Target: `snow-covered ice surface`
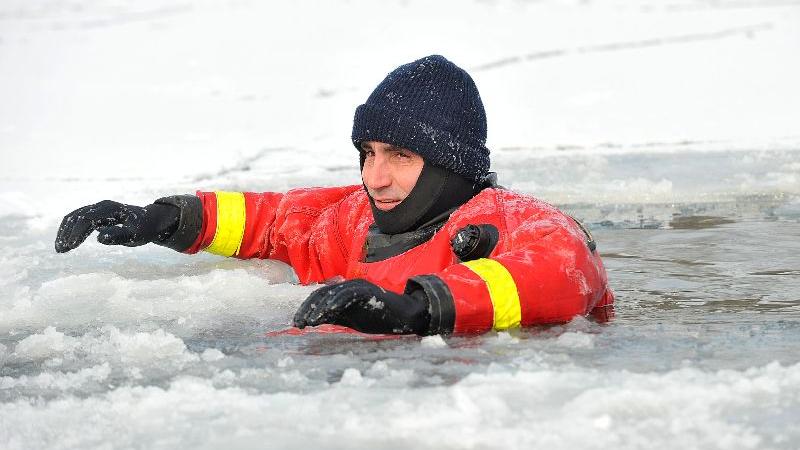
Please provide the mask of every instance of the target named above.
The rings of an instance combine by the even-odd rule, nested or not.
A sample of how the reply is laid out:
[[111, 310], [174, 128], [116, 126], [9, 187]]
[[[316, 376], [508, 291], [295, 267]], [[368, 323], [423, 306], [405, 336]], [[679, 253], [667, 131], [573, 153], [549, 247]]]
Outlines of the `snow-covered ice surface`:
[[[800, 444], [800, 112], [800, 2], [788, 0], [546, 1], [338, 1], [334, 2], [7, 0], [0, 3], [0, 294], [0, 449], [116, 448], [799, 448]], [[227, 260], [209, 255], [184, 256], [156, 246], [133, 249], [101, 246], [92, 240], [73, 252], [56, 256], [52, 242], [61, 216], [79, 206], [106, 198], [142, 205], [161, 195], [205, 189], [280, 191], [296, 186], [358, 183], [357, 160], [348, 139], [353, 110], [392, 67], [430, 53], [441, 53], [471, 71], [486, 103], [493, 163], [503, 185], [556, 203], [591, 225], [618, 297], [616, 319], [606, 325], [579, 318], [566, 325], [479, 336], [376, 339], [355, 336], [278, 334], [313, 287], [296, 285], [290, 268], [278, 262]]]

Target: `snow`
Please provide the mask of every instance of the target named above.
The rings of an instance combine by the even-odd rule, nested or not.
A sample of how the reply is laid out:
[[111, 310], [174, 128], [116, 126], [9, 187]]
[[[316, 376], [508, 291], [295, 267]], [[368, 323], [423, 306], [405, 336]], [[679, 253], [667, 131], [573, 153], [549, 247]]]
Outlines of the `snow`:
[[[797, 225], [800, 217], [800, 58], [800, 4], [792, 1], [670, 1], [356, 0], [280, 2], [140, 0], [5, 0], [0, 6], [0, 217], [0, 423], [0, 448], [312, 448], [797, 448], [800, 443], [800, 322]], [[353, 112], [388, 71], [400, 64], [438, 52], [471, 72], [487, 109], [492, 166], [503, 185], [559, 205], [591, 226], [618, 297], [617, 320], [605, 326], [579, 317], [565, 325], [468, 337], [380, 338], [328, 334], [282, 335], [295, 311], [316, 286], [299, 286], [290, 267], [275, 261], [239, 261], [207, 255], [184, 256], [160, 247], [105, 247], [90, 238], [78, 250], [58, 255], [53, 252], [54, 233], [64, 213], [107, 198], [142, 206], [161, 196], [203, 190], [284, 191], [297, 186], [359, 184], [356, 153], [349, 140]]]
[[208, 348], [203, 351], [201, 355], [200, 355], [203, 361], [210, 362], [218, 361], [226, 356], [222, 352], [216, 349], [212, 348]]
[[591, 336], [583, 333], [565, 332], [556, 338], [556, 344], [562, 346], [574, 348], [593, 348], [594, 346], [593, 340]]
[[425, 348], [442, 348], [448, 346], [442, 337], [443, 336], [437, 335], [431, 336], [426, 336], [421, 339], [420, 345]]
[[[217, 448], [222, 445], [238, 448], [257, 448], [265, 442], [295, 444], [301, 436], [302, 446], [322, 446], [327, 448], [412, 447], [495, 447], [529, 448], [542, 446], [600, 448], [614, 447], [760, 448], [776, 446], [793, 435], [791, 426], [797, 407], [800, 367], [774, 364], [744, 372], [722, 371], [708, 373], [689, 368], [662, 375], [634, 374], [616, 371], [602, 373], [579, 370], [554, 370], [469, 376], [455, 386], [422, 388], [415, 399], [396, 397], [386, 400], [387, 388], [378, 380], [348, 368], [336, 388], [309, 393], [251, 394], [237, 387], [218, 389], [209, 381], [194, 377], [180, 377], [165, 387], [122, 387], [93, 398], [67, 397], [43, 404], [21, 400], [1, 405], [0, 410], [17, 435], [6, 448], [42, 448], [101, 447], [107, 436], [113, 435], [118, 446], [158, 448], [179, 444], [201, 448]], [[758, 436], [747, 424], [746, 417], [759, 407], [768, 409], [763, 414], [775, 422], [766, 425], [775, 433], [768, 437]], [[28, 426], [32, 423], [49, 423], [45, 431]], [[90, 417], [95, 426], [88, 430], [82, 422]], [[559, 433], [574, 426], [585, 432]]]
[[382, 309], [386, 306], [385, 305], [382, 301], [378, 301], [378, 299], [374, 296], [373, 296], [367, 301], [367, 305], [369, 305], [371, 309], [378, 310]]

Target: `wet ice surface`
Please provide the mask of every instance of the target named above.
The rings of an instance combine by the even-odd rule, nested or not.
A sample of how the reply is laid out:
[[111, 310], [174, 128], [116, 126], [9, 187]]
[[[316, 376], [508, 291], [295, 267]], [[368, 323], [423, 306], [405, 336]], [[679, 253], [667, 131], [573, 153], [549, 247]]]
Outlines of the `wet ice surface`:
[[[565, 325], [471, 337], [381, 338], [331, 334], [285, 335], [292, 313], [313, 287], [296, 286], [287, 267], [268, 261], [231, 261], [207, 255], [188, 257], [160, 248], [106, 248], [92, 241], [65, 256], [52, 253], [52, 230], [25, 231], [25, 219], [4, 219], [0, 240], [15, 251], [0, 258], [4, 274], [0, 324], [0, 436], [4, 448], [90, 448], [112, 443], [115, 447], [256, 448], [267, 442], [279, 447], [392, 448], [403, 446], [440, 447], [547, 446], [560, 448], [587, 447], [796, 448], [800, 435], [796, 420], [800, 411], [800, 248], [797, 217], [739, 219], [709, 227], [707, 219], [676, 229], [594, 229], [618, 300], [616, 319], [606, 325], [579, 318]], [[577, 426], [583, 433], [558, 431]]]
[[[0, 9], [0, 98], [0, 247], [0, 449], [79, 448], [800, 448], [800, 155], [796, 109], [798, 103], [797, 2], [469, 2], [426, 4], [419, 2], [276, 3], [8, 1]], [[346, 335], [281, 333], [313, 286], [298, 286], [286, 265], [268, 261], [234, 261], [208, 255], [184, 256], [152, 245], [136, 249], [100, 246], [92, 237], [77, 250], [57, 256], [52, 247], [60, 217], [74, 208], [106, 198], [143, 205], [160, 196], [203, 189], [281, 191], [298, 186], [358, 183], [355, 153], [347, 139], [353, 109], [391, 66], [436, 51], [471, 69], [487, 105], [493, 166], [504, 185], [557, 204], [591, 226], [618, 298], [615, 319], [606, 325], [579, 318], [568, 324], [472, 337], [380, 338]], [[401, 44], [378, 17], [412, 18]], [[481, 34], [450, 17], [457, 8], [466, 23], [486, 23]]]

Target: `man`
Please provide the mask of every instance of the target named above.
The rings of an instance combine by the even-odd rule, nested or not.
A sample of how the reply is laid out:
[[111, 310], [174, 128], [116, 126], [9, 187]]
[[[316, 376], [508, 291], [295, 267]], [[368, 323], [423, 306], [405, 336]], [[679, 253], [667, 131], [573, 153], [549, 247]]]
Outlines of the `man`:
[[107, 201], [78, 209], [64, 218], [54, 245], [59, 253], [78, 247], [95, 228], [99, 231], [98, 240], [102, 244], [136, 246], [151, 242], [190, 254], [202, 250], [226, 256], [277, 259], [292, 265], [302, 283], [332, 282], [310, 294], [294, 316], [294, 325], [300, 328], [325, 324], [343, 325], [366, 333], [479, 333], [528, 325], [561, 322], [614, 304], [604, 268], [591, 237], [576, 221], [546, 203], [498, 187], [489, 171], [489, 151], [485, 146], [487, 128], [483, 104], [471, 76], [442, 56], [432, 55], [402, 66], [390, 73], [356, 111], [351, 139], [359, 151], [363, 186], [298, 189], [284, 193], [198, 192], [196, 196], [165, 197], [144, 208]]

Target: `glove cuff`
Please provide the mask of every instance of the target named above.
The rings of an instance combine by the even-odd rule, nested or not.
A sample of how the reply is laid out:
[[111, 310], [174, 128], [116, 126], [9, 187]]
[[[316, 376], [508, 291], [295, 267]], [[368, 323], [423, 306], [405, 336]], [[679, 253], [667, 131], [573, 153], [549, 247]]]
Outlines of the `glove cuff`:
[[180, 210], [180, 214], [177, 228], [175, 232], [164, 240], [156, 241], [154, 243], [180, 252], [184, 252], [191, 247], [196, 240], [201, 231], [203, 219], [203, 210], [202, 203], [199, 198], [193, 195], [176, 195], [157, 199], [153, 204], [159, 204], [175, 206]]
[[434, 275], [420, 275], [409, 279], [406, 286], [405, 293], [410, 294], [415, 291], [422, 290], [425, 294], [428, 300], [428, 311], [430, 319], [429, 325], [426, 334], [432, 335], [439, 334], [451, 334], [454, 328], [455, 318], [455, 308], [451, 292], [445, 283], [438, 277]]

